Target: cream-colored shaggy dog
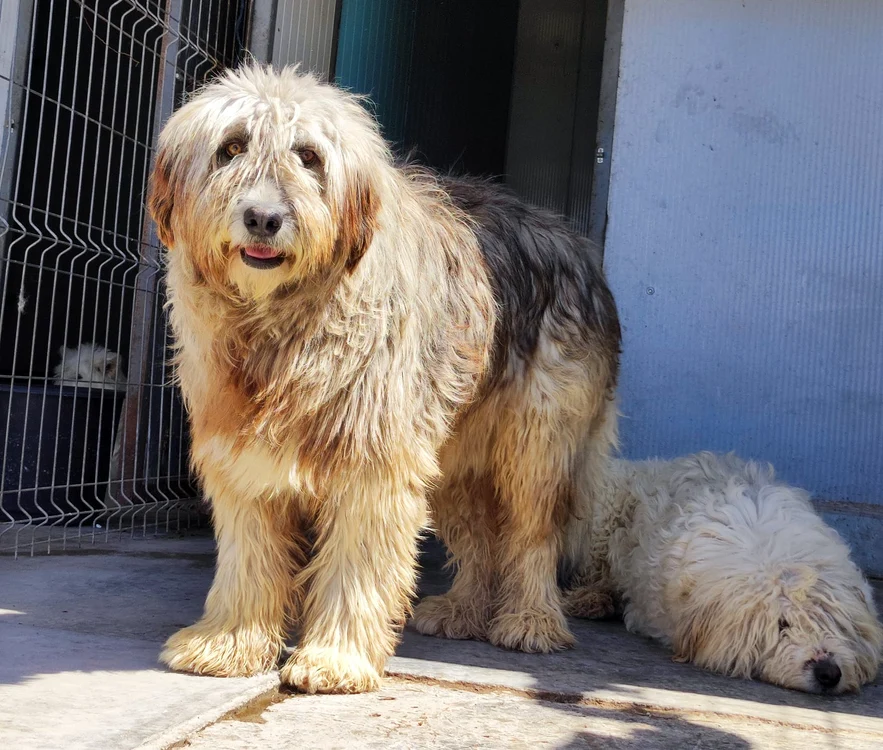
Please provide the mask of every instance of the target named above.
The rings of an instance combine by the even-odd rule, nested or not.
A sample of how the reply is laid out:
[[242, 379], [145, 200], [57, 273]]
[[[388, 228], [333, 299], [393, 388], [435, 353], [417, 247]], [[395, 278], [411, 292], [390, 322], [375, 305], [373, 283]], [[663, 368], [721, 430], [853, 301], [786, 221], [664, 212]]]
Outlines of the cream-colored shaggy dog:
[[611, 614], [615, 604], [622, 607], [627, 629], [662, 641], [674, 650], [676, 658], [728, 675], [758, 679], [802, 691], [837, 693], [854, 690], [876, 677], [883, 638], [871, 591], [840, 537], [812, 510], [807, 492], [776, 481], [772, 467], [707, 452], [671, 461], [614, 462], [609, 502], [596, 504], [589, 528], [575, 523], [570, 532], [591, 539], [592, 552], [600, 562], [583, 586], [570, 593], [569, 608], [576, 616], [597, 617]]
[[619, 329], [615, 306], [601, 272], [598, 250], [568, 230], [560, 219], [525, 205], [487, 182], [447, 179], [395, 165], [373, 119], [354, 96], [290, 69], [278, 73], [253, 67], [229, 73], [200, 92], [171, 117], [160, 137], [148, 205], [168, 254], [168, 286], [180, 384], [192, 423], [192, 461], [212, 505], [218, 548], [217, 570], [202, 620], [170, 637], [161, 657], [171, 668], [213, 675], [248, 675], [274, 667], [291, 622], [299, 624], [299, 645], [280, 673], [283, 681], [305, 691], [359, 691], [375, 688], [407, 615], [414, 588], [416, 543], [430, 512], [459, 570], [450, 594], [425, 600], [414, 612], [414, 625], [425, 634], [484, 639], [508, 648], [545, 652], [572, 644], [555, 577], [566, 523], [580, 492], [591, 493], [602, 474], [614, 428], [612, 397], [618, 367]]

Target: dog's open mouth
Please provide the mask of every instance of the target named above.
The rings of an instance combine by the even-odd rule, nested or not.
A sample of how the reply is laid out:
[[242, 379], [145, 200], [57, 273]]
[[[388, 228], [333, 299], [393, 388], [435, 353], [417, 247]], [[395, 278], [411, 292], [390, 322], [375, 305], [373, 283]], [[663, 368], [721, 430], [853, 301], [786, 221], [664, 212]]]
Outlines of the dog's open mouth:
[[278, 267], [284, 262], [285, 258], [280, 250], [264, 245], [251, 245], [241, 248], [240, 252], [243, 262], [250, 267], [258, 269], [270, 269]]

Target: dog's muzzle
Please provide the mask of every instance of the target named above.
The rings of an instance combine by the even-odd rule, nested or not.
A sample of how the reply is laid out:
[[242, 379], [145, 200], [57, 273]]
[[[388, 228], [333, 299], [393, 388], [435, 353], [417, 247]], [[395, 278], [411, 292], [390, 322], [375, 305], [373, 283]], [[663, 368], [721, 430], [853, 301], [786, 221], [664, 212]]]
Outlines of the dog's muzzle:
[[285, 221], [283, 214], [277, 211], [269, 210], [257, 206], [253, 206], [245, 210], [243, 217], [243, 222], [249, 234], [257, 240], [256, 244], [244, 246], [240, 251], [243, 262], [250, 267], [260, 269], [271, 269], [279, 266], [285, 261], [282, 252], [260, 241], [269, 240], [277, 234]]

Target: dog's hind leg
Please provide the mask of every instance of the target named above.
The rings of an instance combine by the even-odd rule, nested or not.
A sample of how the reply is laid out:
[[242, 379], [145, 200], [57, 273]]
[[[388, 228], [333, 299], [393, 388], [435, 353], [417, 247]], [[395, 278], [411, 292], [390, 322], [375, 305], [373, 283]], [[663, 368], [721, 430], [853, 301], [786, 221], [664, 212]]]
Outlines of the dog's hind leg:
[[611, 400], [600, 413], [579, 451], [574, 496], [574, 507], [567, 524], [562, 566], [567, 585], [564, 596], [565, 612], [570, 616], [592, 619], [609, 617], [616, 612], [616, 597], [608, 558], [611, 532], [621, 523], [620, 516], [629, 509], [623, 507], [612, 481], [610, 451], [617, 446], [617, 413], [615, 401]]
[[494, 615], [488, 635], [490, 642], [503, 647], [530, 652], [548, 652], [573, 646], [574, 640], [562, 612], [560, 593], [557, 582], [557, 571], [566, 517], [570, 507], [574, 449], [563, 425], [534, 402], [511, 417], [512, 423], [500, 430], [495, 452], [495, 475], [500, 503], [500, 528], [496, 545], [498, 588]]
[[470, 471], [466, 476], [451, 478], [434, 493], [432, 505], [436, 529], [449, 550], [450, 562], [457, 571], [450, 591], [443, 595], [424, 598], [415, 609], [412, 624], [420, 633], [455, 639], [486, 639], [493, 601], [494, 587], [494, 570], [493, 547], [496, 530], [496, 514], [493, 483], [487, 475], [477, 477]]
[[317, 535], [314, 558], [303, 572], [306, 594], [303, 605], [301, 643], [280, 672], [281, 681], [309, 693], [355, 693], [377, 689], [386, 660], [393, 652], [415, 588], [417, 543], [418, 537], [427, 520], [427, 503], [423, 492], [413, 487], [376, 479], [357, 477], [345, 482], [323, 501], [316, 527]]
[[167, 640], [160, 659], [172, 669], [216, 676], [246, 676], [268, 671], [275, 666], [283, 645], [293, 592], [293, 573], [298, 561], [302, 562], [303, 550], [288, 500], [281, 498], [248, 498], [236, 496], [224, 482], [212, 482], [212, 473], [207, 471], [205, 486], [212, 499], [214, 523], [218, 552], [215, 577], [207, 598], [203, 617], [194, 625], [181, 630]]

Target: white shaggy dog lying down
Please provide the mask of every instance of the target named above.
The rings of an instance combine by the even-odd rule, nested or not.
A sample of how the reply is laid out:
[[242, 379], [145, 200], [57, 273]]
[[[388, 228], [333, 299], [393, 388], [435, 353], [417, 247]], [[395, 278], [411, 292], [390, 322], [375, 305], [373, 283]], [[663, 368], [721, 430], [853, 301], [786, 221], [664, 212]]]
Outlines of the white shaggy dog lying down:
[[577, 522], [570, 531], [583, 537], [571, 539], [571, 553], [596, 562], [567, 598], [571, 615], [597, 617], [612, 614], [615, 601], [630, 631], [660, 640], [674, 650], [676, 659], [732, 676], [758, 679], [801, 691], [833, 693], [855, 690], [876, 677], [883, 638], [870, 589], [839, 536], [812, 510], [807, 492], [776, 482], [772, 467], [729, 456], [702, 453], [671, 461], [613, 462], [611, 503], [597, 505], [588, 524]]

